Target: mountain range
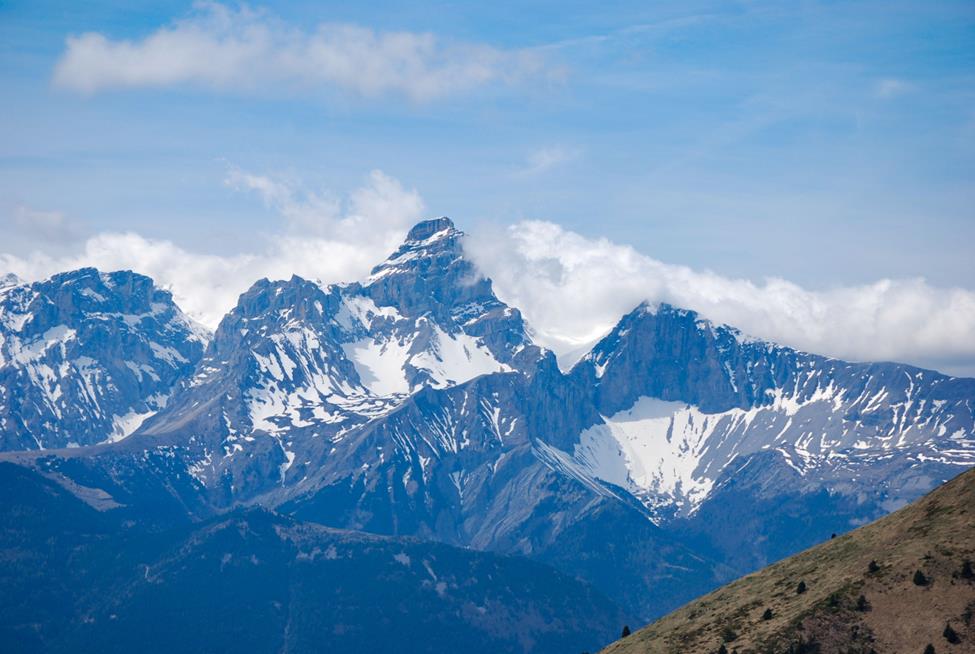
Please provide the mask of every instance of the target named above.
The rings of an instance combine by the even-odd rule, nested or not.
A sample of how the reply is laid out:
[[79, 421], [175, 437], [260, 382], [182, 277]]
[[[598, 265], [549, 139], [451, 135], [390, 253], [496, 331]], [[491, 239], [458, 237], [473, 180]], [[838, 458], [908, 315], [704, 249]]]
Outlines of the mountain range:
[[553, 353], [536, 344], [521, 311], [504, 303], [464, 253], [464, 236], [447, 217], [416, 224], [401, 247], [360, 282], [328, 285], [300, 278], [256, 281], [210, 335], [182, 314], [168, 293], [140, 274], [83, 269], [31, 284], [5, 278], [0, 290], [0, 458], [44, 479], [98, 512], [166, 531], [253, 520], [278, 534], [291, 530], [340, 529], [373, 544], [372, 535], [528, 559], [580, 583], [615, 607], [604, 614], [648, 621], [731, 579], [901, 507], [975, 463], [975, 382], [901, 364], [844, 362], [752, 338], [683, 308], [646, 303], [634, 308], [572, 368], [563, 373]]

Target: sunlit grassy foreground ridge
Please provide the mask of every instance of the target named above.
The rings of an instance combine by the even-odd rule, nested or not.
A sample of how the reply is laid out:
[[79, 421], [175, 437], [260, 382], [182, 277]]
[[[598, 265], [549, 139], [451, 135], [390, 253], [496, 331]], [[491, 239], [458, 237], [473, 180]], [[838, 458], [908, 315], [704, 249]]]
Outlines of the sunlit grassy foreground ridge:
[[736, 652], [740, 654], [774, 652], [862, 652], [922, 654], [930, 643], [935, 652], [975, 652], [975, 572], [975, 470], [969, 470], [907, 507], [875, 522], [803, 552], [725, 586], [689, 604], [604, 649], [605, 654]]

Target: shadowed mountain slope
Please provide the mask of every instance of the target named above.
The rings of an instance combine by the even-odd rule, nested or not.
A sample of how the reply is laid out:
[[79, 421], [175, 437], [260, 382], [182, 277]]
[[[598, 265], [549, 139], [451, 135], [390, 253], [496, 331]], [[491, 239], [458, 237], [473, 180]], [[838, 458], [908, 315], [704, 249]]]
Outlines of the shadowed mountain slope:
[[620, 608], [587, 585], [535, 562], [407, 539], [376, 536], [304, 523], [261, 509], [242, 509], [196, 524], [153, 529], [127, 519], [127, 513], [98, 495], [82, 500], [51, 479], [18, 466], [0, 462], [0, 490], [5, 498], [0, 513], [0, 647], [5, 652], [218, 652], [223, 651], [327, 653], [384, 652], [556, 653], [597, 647], [614, 636], [625, 618]]

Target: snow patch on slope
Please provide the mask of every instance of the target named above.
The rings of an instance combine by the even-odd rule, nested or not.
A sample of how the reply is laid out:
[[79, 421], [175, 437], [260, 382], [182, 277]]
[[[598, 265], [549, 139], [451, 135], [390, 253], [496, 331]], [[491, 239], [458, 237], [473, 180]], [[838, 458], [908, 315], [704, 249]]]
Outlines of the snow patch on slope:
[[363, 385], [372, 393], [379, 396], [387, 396], [409, 393], [410, 389], [405, 372], [405, 367], [412, 341], [400, 341], [394, 338], [384, 341], [377, 341], [370, 337], [366, 337], [355, 342], [343, 345], [347, 358], [354, 364]]
[[422, 352], [412, 358], [410, 362], [414, 367], [429, 371], [435, 388], [442, 388], [462, 383], [481, 375], [513, 371], [511, 367], [497, 361], [490, 351], [475, 338], [462, 332], [456, 335], [450, 335], [434, 324], [434, 335], [429, 349]]
[[575, 459], [585, 466], [593, 476], [627, 489], [639, 497], [662, 496], [695, 505], [705, 498], [713, 485], [713, 480], [697, 472], [713, 429], [724, 416], [702, 414], [698, 409], [679, 402], [669, 402], [642, 396], [631, 408], [604, 419], [604, 423], [593, 426], [582, 433], [574, 453]]

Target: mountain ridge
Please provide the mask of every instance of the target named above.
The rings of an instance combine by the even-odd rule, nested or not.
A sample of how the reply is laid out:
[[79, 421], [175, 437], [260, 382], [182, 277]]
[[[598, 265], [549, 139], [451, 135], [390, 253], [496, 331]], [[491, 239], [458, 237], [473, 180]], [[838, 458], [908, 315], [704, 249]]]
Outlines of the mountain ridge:
[[167, 405], [122, 442], [80, 450], [2, 456], [87, 488], [96, 488], [124, 506], [159, 506], [174, 517], [182, 507], [197, 520], [240, 506], [259, 505], [329, 526], [424, 539], [537, 559], [590, 582], [635, 614], [652, 618], [723, 581], [799, 550], [820, 538], [819, 520], [840, 533], [898, 507], [975, 462], [972, 403], [975, 382], [897, 364], [852, 364], [761, 341], [677, 307], [643, 303], [630, 312], [567, 373], [560, 370], [554, 354], [533, 343], [522, 313], [498, 299], [491, 284], [464, 255], [463, 234], [446, 217], [418, 223], [401, 246], [360, 282], [326, 285], [294, 276], [289, 280], [255, 282], [221, 322], [191, 375], [177, 387]]
[[86, 445], [125, 438], [147, 418], [164, 407], [172, 390], [187, 376], [201, 356], [209, 335], [180, 311], [168, 291], [156, 287], [151, 278], [128, 271], [102, 273], [93, 268], [83, 268], [31, 283], [9, 278], [0, 289], [0, 449], [27, 449]]
[[20, 467], [0, 462], [0, 486], [7, 500], [0, 509], [0, 554], [6, 563], [0, 570], [0, 638], [5, 652], [220, 651], [246, 643], [251, 651], [395, 651], [408, 636], [413, 652], [437, 652], [457, 646], [472, 652], [544, 653], [599, 646], [615, 633], [625, 616], [619, 607], [583, 582], [531, 561], [404, 538], [387, 537], [305, 523], [258, 507], [243, 507], [198, 522], [163, 526], [131, 521], [115, 508], [87, 506], [52, 480]]

